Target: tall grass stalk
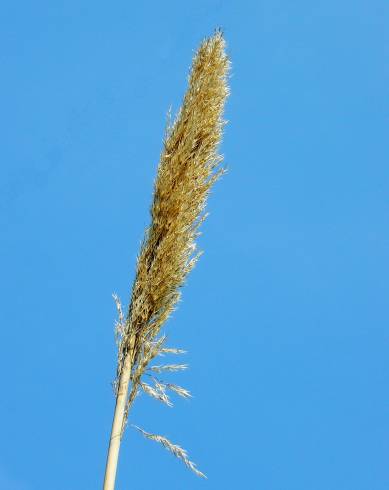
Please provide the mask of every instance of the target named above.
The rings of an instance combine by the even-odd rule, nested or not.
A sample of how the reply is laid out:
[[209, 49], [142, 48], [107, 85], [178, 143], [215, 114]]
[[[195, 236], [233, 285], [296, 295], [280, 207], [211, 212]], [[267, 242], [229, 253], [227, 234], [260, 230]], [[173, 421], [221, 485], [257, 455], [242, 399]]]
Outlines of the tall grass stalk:
[[[225, 101], [229, 93], [227, 82], [229, 63], [222, 34], [218, 30], [213, 36], [203, 41], [194, 57], [188, 83], [188, 88], [181, 107], [173, 123], [168, 124], [155, 182], [150, 225], [145, 234], [137, 261], [136, 275], [132, 289], [130, 304], [127, 313], [123, 313], [119, 298], [114, 296], [118, 312], [116, 330], [118, 345], [118, 359], [116, 383], [116, 404], [109, 446], [104, 484], [104, 490], [114, 490], [120, 445], [129, 411], [136, 397], [141, 391], [171, 407], [170, 391], [185, 398], [192, 396], [186, 388], [166, 382], [158, 376], [185, 369], [185, 364], [152, 365], [152, 361], [158, 356], [184, 354], [181, 349], [165, 347], [166, 337], [160, 335], [161, 328], [176, 307], [187, 275], [195, 265], [200, 255], [196, 248], [196, 239], [199, 235], [199, 227], [206, 217], [204, 210], [211, 187], [225, 170], [221, 167], [222, 157], [217, 153], [224, 126], [223, 113]], [[199, 476], [204, 476], [189, 459], [186, 451], [163, 436], [147, 432], [135, 426], [145, 437], [160, 443]]]

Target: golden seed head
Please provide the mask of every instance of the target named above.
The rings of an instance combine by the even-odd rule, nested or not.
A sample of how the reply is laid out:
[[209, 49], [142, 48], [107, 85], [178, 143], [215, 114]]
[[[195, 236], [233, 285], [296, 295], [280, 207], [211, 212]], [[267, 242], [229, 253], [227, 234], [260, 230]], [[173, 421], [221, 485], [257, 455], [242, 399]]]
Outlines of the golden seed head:
[[210, 189], [223, 170], [220, 166], [222, 158], [218, 153], [224, 122], [222, 115], [228, 91], [227, 78], [229, 66], [229, 61], [225, 52], [225, 42], [221, 33], [217, 32], [214, 36], [207, 39], [203, 42], [194, 57], [189, 79], [189, 85], [180, 110], [173, 124], [167, 129], [154, 186], [154, 194], [151, 209], [151, 223], [145, 234], [137, 262], [136, 278], [133, 286], [127, 324], [127, 331], [123, 341], [132, 334], [136, 336], [135, 359], [139, 354], [142, 342], [155, 338], [163, 324], [173, 311], [180, 297], [180, 288], [184, 283], [186, 276], [194, 266], [199, 256], [196, 252], [196, 241], [199, 226], [205, 218], [204, 210]]

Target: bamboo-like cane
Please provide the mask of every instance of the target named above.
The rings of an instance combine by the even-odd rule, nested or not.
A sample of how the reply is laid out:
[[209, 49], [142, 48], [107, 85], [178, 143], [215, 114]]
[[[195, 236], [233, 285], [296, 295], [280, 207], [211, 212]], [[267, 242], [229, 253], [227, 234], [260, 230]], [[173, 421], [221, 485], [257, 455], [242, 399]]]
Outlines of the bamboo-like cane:
[[[189, 85], [180, 110], [172, 126], [168, 126], [155, 182], [150, 224], [140, 250], [128, 314], [124, 317], [119, 299], [115, 296], [119, 317], [116, 329], [118, 336], [118, 355], [116, 404], [108, 453], [104, 485], [104, 490], [114, 490], [121, 438], [130, 408], [140, 390], [169, 406], [173, 405], [166, 391], [170, 390], [180, 396], [187, 398], [191, 396], [187, 389], [161, 380], [155, 374], [182, 370], [186, 368], [185, 364], [149, 365], [157, 355], [182, 354], [184, 350], [164, 347], [165, 337], [158, 337], [161, 328], [174, 309], [180, 297], [180, 290], [187, 276], [200, 256], [196, 251], [196, 239], [199, 234], [199, 227], [206, 217], [204, 210], [209, 192], [213, 184], [224, 171], [220, 166], [222, 159], [218, 152], [224, 124], [222, 116], [226, 98], [228, 94], [227, 77], [229, 61], [225, 53], [225, 43], [221, 32], [217, 31], [214, 36], [204, 40], [194, 58], [189, 79]], [[159, 442], [199, 476], [204, 476], [189, 459], [187, 453], [181, 446], [172, 443], [164, 436], [149, 433], [138, 428], [146, 438]], [[154, 387], [142, 381], [142, 376], [148, 374], [153, 381]]]
[[104, 490], [114, 490], [115, 486], [116, 475], [122, 434], [124, 423], [126, 406], [131, 370], [130, 362], [125, 362], [126, 367], [123, 371], [117, 392], [116, 403], [108, 451], [104, 484]]

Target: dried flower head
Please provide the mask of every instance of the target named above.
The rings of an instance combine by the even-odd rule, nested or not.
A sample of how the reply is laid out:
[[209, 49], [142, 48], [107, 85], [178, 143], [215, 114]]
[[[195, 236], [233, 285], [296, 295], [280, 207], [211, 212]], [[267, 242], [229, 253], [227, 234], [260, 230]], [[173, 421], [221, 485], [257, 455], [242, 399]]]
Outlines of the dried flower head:
[[[126, 393], [126, 406], [122, 429], [128, 412], [140, 389], [154, 398], [170, 406], [170, 400], [165, 391], [167, 388], [186, 398], [191, 396], [188, 390], [179, 386], [154, 379], [155, 387], [144, 382], [141, 378], [151, 372], [164, 373], [186, 369], [187, 364], [172, 364], [149, 366], [157, 355], [180, 354], [186, 351], [165, 346], [165, 336], [159, 337], [160, 329], [177, 306], [186, 277], [196, 263], [201, 253], [197, 252], [196, 243], [200, 226], [206, 217], [205, 208], [208, 195], [214, 183], [224, 171], [221, 165], [222, 157], [218, 152], [224, 126], [223, 113], [225, 102], [229, 92], [227, 82], [229, 63], [225, 50], [225, 42], [221, 32], [217, 31], [212, 37], [204, 40], [194, 57], [188, 83], [188, 88], [181, 107], [173, 123], [167, 127], [155, 182], [151, 213], [151, 222], [145, 234], [137, 261], [136, 273], [128, 313], [124, 318], [120, 300], [114, 295], [119, 317], [116, 326], [118, 345], [117, 390], [117, 405], [123, 411], [123, 405], [119, 397]], [[203, 476], [188, 459], [185, 450], [171, 443], [164, 437], [151, 434], [140, 429], [147, 438], [160, 442], [198, 475]]]

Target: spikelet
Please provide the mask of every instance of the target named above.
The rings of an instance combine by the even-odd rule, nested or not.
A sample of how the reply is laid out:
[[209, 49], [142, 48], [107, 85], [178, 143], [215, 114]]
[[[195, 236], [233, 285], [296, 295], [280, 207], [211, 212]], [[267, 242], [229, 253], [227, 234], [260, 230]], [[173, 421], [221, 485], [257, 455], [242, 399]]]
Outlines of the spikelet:
[[[201, 254], [196, 248], [196, 240], [200, 233], [199, 228], [207, 216], [205, 209], [207, 198], [214, 183], [225, 170], [221, 165], [222, 159], [218, 152], [224, 126], [223, 113], [225, 102], [229, 92], [227, 79], [230, 62], [225, 52], [225, 42], [221, 32], [217, 31], [213, 36], [204, 40], [194, 57], [188, 83], [188, 88], [181, 107], [173, 123], [168, 122], [157, 172], [151, 209], [151, 223], [146, 231], [137, 260], [136, 273], [127, 315], [124, 316], [119, 298], [114, 294], [118, 315], [116, 334], [118, 346], [118, 361], [116, 386], [129, 385], [122, 427], [123, 432], [130, 408], [140, 390], [171, 407], [171, 402], [166, 393], [167, 388], [185, 398], [191, 397], [190, 392], [182, 387], [153, 378], [155, 387], [143, 382], [142, 377], [152, 372], [165, 373], [187, 369], [187, 364], [172, 364], [149, 366], [157, 355], [186, 353], [181, 349], [164, 347], [165, 337], [159, 336], [161, 327], [173, 312], [180, 298], [180, 291], [188, 274], [195, 265]], [[199, 476], [205, 477], [187, 457], [186, 451], [162, 436], [148, 433], [138, 428], [146, 438], [159, 442], [181, 460]]]
[[163, 356], [165, 354], [184, 354], [188, 352], [184, 350], [176, 348], [170, 348], [164, 347], [160, 349], [159, 354], [161, 356]]
[[151, 370], [155, 372], [160, 373], [164, 371], [176, 372], [177, 371], [184, 370], [188, 368], [188, 364], [174, 364], [170, 365], [156, 365], [151, 367]]
[[197, 469], [195, 463], [189, 460], [188, 456], [187, 451], [180, 446], [172, 443], [169, 439], [163, 436], [149, 433], [134, 424], [133, 427], [135, 428], [143, 434], [143, 436], [149, 439], [160, 443], [161, 444], [176, 457], [184, 462], [184, 464], [196, 474], [201, 477], [206, 478], [206, 475]]
[[170, 407], [174, 406], [173, 405], [169, 398], [163, 389], [156, 389], [144, 382], [141, 382], [140, 384], [144, 392], [146, 393], [153, 398], [158, 400]]
[[168, 383], [167, 382], [166, 387], [173, 391], [180, 396], [184, 398], [191, 398], [192, 396], [189, 390], [186, 389], [178, 385]]

